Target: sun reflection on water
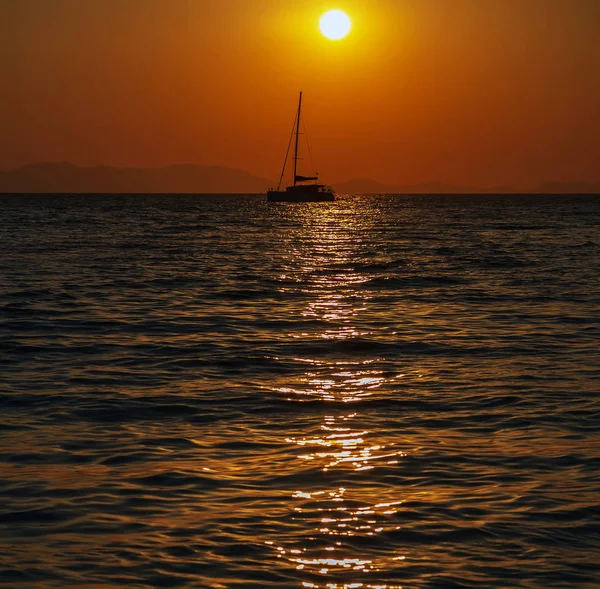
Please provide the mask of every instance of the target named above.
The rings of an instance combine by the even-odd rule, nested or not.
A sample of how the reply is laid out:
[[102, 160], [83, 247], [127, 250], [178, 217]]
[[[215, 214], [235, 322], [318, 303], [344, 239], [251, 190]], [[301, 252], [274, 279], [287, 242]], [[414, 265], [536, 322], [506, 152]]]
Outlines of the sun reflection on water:
[[301, 437], [289, 437], [286, 441], [296, 444], [310, 452], [300, 455], [299, 459], [321, 462], [323, 472], [336, 467], [357, 471], [371, 470], [381, 463], [389, 465], [397, 464], [399, 458], [405, 454], [400, 450], [392, 449], [394, 443], [385, 445], [369, 442], [369, 431], [362, 429], [355, 429], [351, 428], [351, 422], [359, 416], [355, 413], [346, 415], [336, 416], [325, 416], [325, 422], [321, 426], [321, 434]]
[[356, 576], [388, 571], [391, 566], [396, 566], [405, 559], [405, 555], [384, 555], [365, 558], [361, 556], [361, 545], [365, 540], [400, 528], [397, 517], [403, 501], [393, 501], [377, 503], [352, 498], [352, 490], [341, 487], [334, 490], [324, 491], [296, 491], [293, 496], [296, 503], [294, 519], [313, 526], [312, 531], [303, 543], [282, 543], [278, 545], [271, 541], [265, 542], [276, 551], [278, 558], [286, 559], [296, 570], [312, 575], [341, 578], [351, 576], [352, 582], [338, 584], [330, 582], [322, 585], [314, 584], [315, 587], [348, 587], [353, 586], [369, 588], [382, 587], [389, 589], [396, 586], [361, 582], [357, 584]]
[[[290, 275], [296, 278], [295, 289], [308, 297], [304, 309], [297, 309], [310, 328], [290, 335], [290, 339], [307, 348], [305, 354], [285, 358], [306, 369], [294, 377], [289, 377], [273, 390], [290, 402], [323, 402], [325, 407], [317, 406], [317, 411], [325, 411], [316, 429], [287, 437], [285, 441], [296, 446], [299, 472], [322, 473], [322, 482], [312, 474], [305, 485], [292, 494], [292, 519], [303, 531], [300, 539], [266, 541], [279, 559], [285, 560], [304, 577], [302, 586], [317, 589], [400, 589], [398, 585], [369, 581], [364, 577], [377, 573], [385, 576], [399, 565], [405, 556], [392, 549], [364, 556], [363, 544], [400, 529], [402, 499], [398, 489], [378, 486], [373, 475], [374, 470], [393, 472], [406, 452], [388, 437], [364, 425], [369, 423], [365, 403], [379, 397], [405, 375], [385, 373], [378, 368], [379, 362], [368, 346], [369, 339], [375, 335], [362, 320], [369, 312], [369, 295], [356, 287], [371, 278], [357, 266], [357, 260], [364, 259], [364, 221], [344, 219], [328, 208], [306, 209], [302, 239], [290, 240], [287, 263]], [[351, 356], [341, 348], [332, 354], [333, 345], [354, 345]], [[332, 346], [319, 352], [326, 341]], [[281, 290], [294, 289], [287, 282]]]
[[[357, 580], [357, 575], [384, 574], [399, 565], [406, 556], [395, 551], [366, 558], [360, 555], [362, 542], [400, 529], [402, 497], [394, 490], [379, 488], [369, 474], [375, 469], [394, 471], [405, 452], [393, 442], [378, 441], [378, 433], [364, 427], [363, 415], [359, 411], [339, 412], [334, 408], [350, 399], [356, 401], [371, 387], [377, 388], [385, 384], [386, 378], [376, 371], [350, 370], [347, 365], [340, 373], [334, 366], [332, 375], [344, 377], [340, 384], [335, 378], [308, 379], [312, 387], [307, 394], [316, 395], [333, 405], [323, 418], [318, 431], [303, 435], [287, 437], [286, 441], [299, 447], [298, 459], [308, 465], [299, 467], [300, 471], [316, 467], [327, 476], [344, 482], [336, 488], [299, 488], [292, 496], [294, 503], [292, 520], [309, 529], [302, 541], [279, 542], [273, 546], [278, 558], [285, 559], [298, 571], [309, 575], [326, 577], [329, 582], [320, 584], [311, 579], [310, 586], [318, 588], [349, 587], [397, 589], [398, 585], [372, 584]], [[349, 576], [352, 582], [338, 582]], [[353, 477], [360, 477], [355, 487]]]
[[356, 402], [372, 396], [374, 391], [383, 385], [386, 380], [380, 371], [374, 370], [362, 370], [350, 371], [346, 369], [339, 371], [335, 367], [331, 367], [333, 371], [327, 376], [313, 371], [307, 372], [300, 378], [296, 386], [286, 386], [277, 388], [277, 392], [285, 394], [289, 400], [305, 400], [317, 398], [326, 401], [346, 403]]

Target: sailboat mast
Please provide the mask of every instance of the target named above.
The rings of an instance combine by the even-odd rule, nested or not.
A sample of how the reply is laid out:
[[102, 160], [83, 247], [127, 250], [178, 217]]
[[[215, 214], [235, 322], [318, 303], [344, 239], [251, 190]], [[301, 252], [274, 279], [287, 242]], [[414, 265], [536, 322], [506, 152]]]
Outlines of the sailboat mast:
[[294, 178], [293, 185], [296, 186], [297, 169], [298, 153], [299, 140], [300, 128], [301, 108], [302, 104], [302, 92], [300, 92], [299, 101], [297, 120], [296, 131], [295, 149], [294, 160]]

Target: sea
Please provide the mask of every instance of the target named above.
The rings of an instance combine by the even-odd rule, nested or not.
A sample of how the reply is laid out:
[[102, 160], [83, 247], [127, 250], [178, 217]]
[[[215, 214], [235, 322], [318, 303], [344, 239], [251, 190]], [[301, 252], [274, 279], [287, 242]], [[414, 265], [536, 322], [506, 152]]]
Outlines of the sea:
[[1, 195], [0, 206], [0, 588], [380, 589], [599, 588], [600, 578], [600, 197], [542, 195], [342, 196], [334, 203], [270, 204], [260, 195]]

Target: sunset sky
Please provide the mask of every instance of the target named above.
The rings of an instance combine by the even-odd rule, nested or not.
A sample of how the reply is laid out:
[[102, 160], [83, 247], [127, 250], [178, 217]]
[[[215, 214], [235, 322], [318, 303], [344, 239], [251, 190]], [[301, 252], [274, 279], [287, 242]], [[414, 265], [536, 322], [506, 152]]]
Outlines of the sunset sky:
[[[366, 176], [392, 185], [432, 181], [479, 186], [510, 185], [523, 188], [547, 180], [600, 181], [600, 0], [0, 0], [0, 169], [42, 161], [68, 161], [78, 165], [149, 166], [186, 163], [237, 167], [271, 180], [278, 177], [292, 125], [299, 90], [304, 90], [306, 119], [316, 167], [326, 182]], [[351, 34], [341, 42], [328, 40], [319, 33], [319, 17], [332, 7], [344, 10], [354, 23]]]

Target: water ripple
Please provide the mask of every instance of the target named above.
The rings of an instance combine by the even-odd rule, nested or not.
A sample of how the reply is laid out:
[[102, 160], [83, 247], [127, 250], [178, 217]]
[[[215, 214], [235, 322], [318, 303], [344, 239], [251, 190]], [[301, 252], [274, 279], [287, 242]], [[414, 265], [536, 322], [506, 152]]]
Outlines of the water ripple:
[[6, 249], [0, 261], [0, 410], [0, 587], [54, 588], [160, 587], [337, 589], [598, 587], [600, 538], [600, 435], [598, 381], [600, 201], [594, 197], [347, 197], [324, 205], [268, 206], [260, 197], [126, 196], [29, 196], [4, 196], [0, 202], [0, 238]]

